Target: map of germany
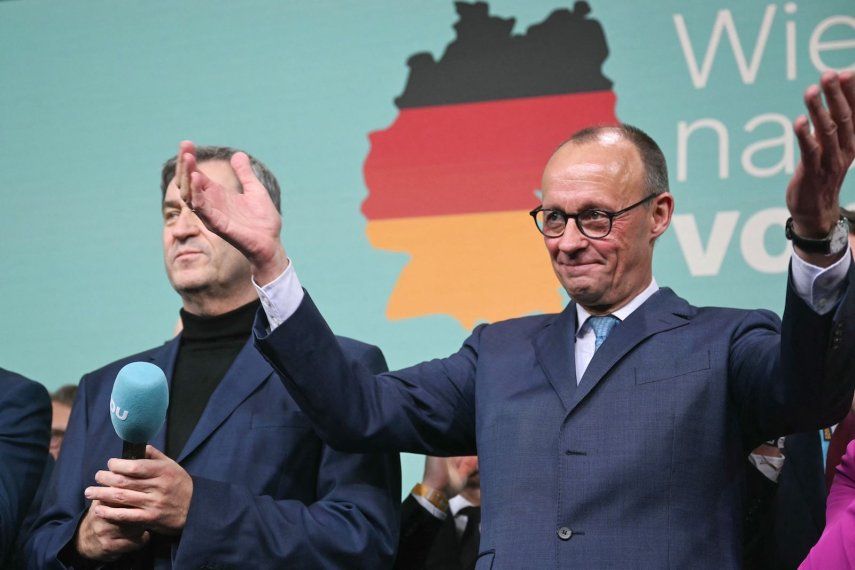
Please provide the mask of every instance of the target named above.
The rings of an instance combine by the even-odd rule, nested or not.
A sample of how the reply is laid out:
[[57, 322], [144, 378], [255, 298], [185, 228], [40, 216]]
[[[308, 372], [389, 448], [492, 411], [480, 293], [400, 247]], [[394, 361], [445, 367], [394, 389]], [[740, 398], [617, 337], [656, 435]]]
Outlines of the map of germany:
[[559, 9], [521, 35], [513, 35], [514, 19], [490, 15], [486, 2], [457, 2], [456, 36], [438, 61], [429, 53], [419, 53], [408, 58], [409, 76], [403, 93], [394, 100], [399, 112], [391, 127], [369, 134], [371, 148], [363, 169], [369, 193], [361, 209], [368, 220], [367, 234], [374, 248], [410, 254], [387, 305], [387, 318], [398, 319], [437, 314], [452, 315], [467, 329], [482, 321], [493, 321], [531, 313], [560, 311], [563, 304], [542, 241], [527, 212], [539, 203], [540, 172], [551, 152], [574, 132], [592, 124], [616, 124], [614, 94], [601, 69], [609, 50], [600, 23], [590, 18], [588, 2], [576, 2], [573, 10]]

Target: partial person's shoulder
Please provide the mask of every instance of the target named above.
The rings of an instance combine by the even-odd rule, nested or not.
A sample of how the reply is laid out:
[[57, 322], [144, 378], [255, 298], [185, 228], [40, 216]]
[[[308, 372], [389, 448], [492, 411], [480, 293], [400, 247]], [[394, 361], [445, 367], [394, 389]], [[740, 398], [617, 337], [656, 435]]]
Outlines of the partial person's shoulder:
[[486, 323], [482, 325], [485, 330], [490, 330], [492, 334], [500, 333], [529, 334], [532, 332], [537, 331], [550, 324], [559, 317], [561, 313], [545, 313], [540, 315], [529, 315], [492, 323]]
[[697, 324], [707, 324], [711, 322], [722, 324], [738, 324], [743, 322], [780, 323], [780, 319], [774, 312], [764, 309], [749, 309], [715, 306], [696, 306], [675, 294], [671, 289], [662, 287], [650, 301], [661, 301], [659, 308], [667, 310]]
[[0, 369], [0, 399], [8, 399], [16, 397], [19, 395], [29, 400], [36, 401], [49, 402], [49, 395], [47, 389], [40, 383], [27, 378], [20, 374], [1, 368]]
[[767, 309], [749, 309], [705, 306], [705, 307], [695, 307], [695, 317], [701, 320], [710, 320], [735, 323], [754, 322], [763, 323], [775, 326], [780, 326], [780, 317], [772, 311]]
[[492, 323], [485, 323], [478, 326], [473, 332], [473, 334], [510, 337], [520, 337], [524, 338], [532, 336], [559, 317], [561, 313], [550, 313], [546, 314], [532, 315], [509, 319]]
[[160, 346], [137, 353], [117, 360], [85, 374], [80, 383], [86, 382], [90, 387], [93, 383], [108, 382], [111, 387], [119, 370], [128, 363], [140, 361], [145, 362], [151, 362], [162, 351], [166, 350], [169, 343], [174, 342], [174, 338]]

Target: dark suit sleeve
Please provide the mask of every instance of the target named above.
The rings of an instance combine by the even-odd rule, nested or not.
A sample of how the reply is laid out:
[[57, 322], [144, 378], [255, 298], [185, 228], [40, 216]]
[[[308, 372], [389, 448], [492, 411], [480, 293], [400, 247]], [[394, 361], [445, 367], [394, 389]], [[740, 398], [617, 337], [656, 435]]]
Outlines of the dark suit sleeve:
[[5, 567], [3, 562], [10, 559], [16, 546], [19, 529], [35, 493], [48, 457], [51, 410], [49, 395], [43, 386], [16, 375], [7, 375], [0, 382], [0, 567]]
[[71, 545], [79, 523], [86, 509], [86, 504], [82, 492], [85, 487], [94, 483], [94, 479], [84, 477], [83, 459], [86, 455], [86, 438], [88, 421], [87, 384], [85, 376], [80, 382], [63, 442], [62, 450], [47, 485], [44, 495], [42, 511], [37, 518], [26, 545], [26, 558], [30, 568], [64, 568], [69, 567], [60, 561], [59, 554], [67, 546]]
[[402, 505], [401, 520], [401, 530], [397, 556], [394, 568], [398, 570], [417, 570], [423, 568], [432, 545], [443, 523], [443, 519], [437, 518], [421, 505], [412, 495], [408, 495]]
[[752, 312], [743, 321], [735, 333], [730, 352], [730, 386], [735, 405], [739, 409], [746, 448], [752, 448], [763, 440], [781, 435], [808, 431], [834, 424], [845, 416], [851, 404], [855, 382], [855, 303], [855, 295], [850, 284], [855, 278], [854, 263], [847, 276], [847, 289], [836, 311], [823, 315], [816, 314], [798, 295], [789, 282], [783, 321], [779, 328], [777, 317], [767, 311]]
[[[398, 539], [400, 496], [400, 466], [397, 454], [358, 455], [338, 452], [324, 445], [318, 470], [315, 502], [307, 504], [294, 500], [275, 500], [269, 496], [257, 496], [242, 486], [193, 476], [194, 489], [185, 527], [174, 554], [174, 567], [181, 568], [209, 564], [213, 567], [246, 568], [367, 568], [389, 568], [393, 561]], [[347, 351], [365, 367], [379, 373], [385, 368], [385, 362], [378, 348], [360, 344], [359, 353], [354, 349]]]
[[259, 309], [254, 328], [256, 346], [279, 374], [288, 391], [311, 421], [322, 439], [337, 449], [362, 452], [401, 451], [440, 456], [475, 454], [475, 373], [481, 327], [477, 328], [457, 353], [448, 358], [426, 362], [404, 370], [376, 375], [363, 365], [347, 358], [307, 292], [296, 312], [268, 335], [266, 315]]

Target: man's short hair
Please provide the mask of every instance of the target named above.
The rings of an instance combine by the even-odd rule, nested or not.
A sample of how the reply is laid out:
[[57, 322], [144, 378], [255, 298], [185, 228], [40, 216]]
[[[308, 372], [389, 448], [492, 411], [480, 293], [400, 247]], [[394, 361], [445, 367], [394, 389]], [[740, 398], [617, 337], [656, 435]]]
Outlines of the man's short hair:
[[855, 235], [855, 211], [845, 209], [841, 207], [840, 210], [842, 216], [848, 220], [849, 224], [849, 228], [850, 234]]
[[[246, 153], [249, 158], [252, 170], [255, 175], [267, 190], [277, 210], [281, 213], [280, 187], [276, 178], [270, 170], [261, 162], [248, 153]], [[197, 164], [218, 160], [228, 162], [234, 154], [241, 151], [235, 148], [218, 146], [201, 146], [196, 148], [196, 156]], [[174, 156], [165, 162], [162, 169], [161, 184], [162, 200], [164, 199], [167, 187], [175, 176], [176, 164], [176, 157]]]
[[67, 384], [54, 391], [50, 396], [52, 402], [68, 406], [70, 408], [74, 401], [78, 389], [77, 385]]
[[639, 152], [645, 168], [645, 184], [648, 195], [654, 195], [669, 191], [668, 173], [665, 156], [656, 142], [640, 128], [627, 124], [619, 124], [617, 125], [604, 125], [588, 127], [577, 132], [560, 146], [567, 144], [581, 144], [595, 141], [603, 134], [609, 132], [615, 133], [633, 144]]

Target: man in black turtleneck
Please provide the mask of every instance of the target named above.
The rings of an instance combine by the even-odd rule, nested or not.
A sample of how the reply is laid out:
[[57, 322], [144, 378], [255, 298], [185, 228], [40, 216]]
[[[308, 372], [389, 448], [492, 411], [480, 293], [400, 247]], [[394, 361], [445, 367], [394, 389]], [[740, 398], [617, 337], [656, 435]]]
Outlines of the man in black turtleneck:
[[[229, 244], [207, 230], [180, 197], [178, 183], [187, 183], [171, 158], [162, 171], [164, 261], [170, 282], [182, 298], [182, 332], [163, 346], [120, 360], [83, 377], [59, 459], [40, 515], [27, 545], [28, 560], [36, 567], [75, 568], [109, 566], [141, 568], [275, 568], [390, 568], [397, 543], [400, 473], [397, 455], [362, 455], [339, 453], [322, 443], [277, 376], [249, 342], [253, 322], [260, 303], [249, 262]], [[118, 369], [130, 361], [150, 361], [164, 369], [170, 384], [170, 402], [165, 427], [152, 441], [143, 460], [121, 460], [121, 443], [109, 422], [109, 395]], [[237, 150], [221, 147], [196, 148], [198, 168], [236, 193], [241, 192], [241, 161], [231, 161]], [[379, 348], [342, 337], [338, 340], [347, 354], [378, 372], [387, 369]], [[266, 183], [272, 201], [279, 209], [279, 185], [262, 163], [250, 158], [248, 168]]]
[[208, 317], [198, 316], [183, 309], [180, 312], [183, 329], [170, 390], [170, 405], [168, 413], [165, 454], [174, 458], [182, 449], [202, 414], [209, 398], [246, 342], [251, 330], [253, 320], [260, 303], [256, 300], [234, 310], [220, 315]]

